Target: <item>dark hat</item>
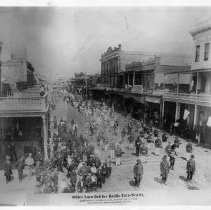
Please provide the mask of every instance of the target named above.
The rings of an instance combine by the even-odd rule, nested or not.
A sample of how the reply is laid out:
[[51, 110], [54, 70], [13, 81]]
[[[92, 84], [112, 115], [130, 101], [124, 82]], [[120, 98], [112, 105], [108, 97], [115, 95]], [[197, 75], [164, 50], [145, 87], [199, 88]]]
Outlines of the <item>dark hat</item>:
[[192, 158], [194, 158], [194, 155], [192, 154], [189, 156]]
[[141, 163], [141, 159], [137, 159], [137, 163]]
[[167, 157], [167, 155], [165, 155], [164, 154], [163, 159], [166, 159]]

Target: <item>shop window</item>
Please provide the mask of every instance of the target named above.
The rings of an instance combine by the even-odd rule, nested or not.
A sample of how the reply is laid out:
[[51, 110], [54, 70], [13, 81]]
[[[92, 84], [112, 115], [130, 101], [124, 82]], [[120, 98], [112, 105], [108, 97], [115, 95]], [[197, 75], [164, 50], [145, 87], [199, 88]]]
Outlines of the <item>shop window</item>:
[[197, 45], [196, 48], [195, 61], [195, 62], [199, 62], [200, 52], [200, 45]]
[[204, 61], [207, 61], [209, 56], [209, 43], [205, 43], [205, 47], [204, 56]]

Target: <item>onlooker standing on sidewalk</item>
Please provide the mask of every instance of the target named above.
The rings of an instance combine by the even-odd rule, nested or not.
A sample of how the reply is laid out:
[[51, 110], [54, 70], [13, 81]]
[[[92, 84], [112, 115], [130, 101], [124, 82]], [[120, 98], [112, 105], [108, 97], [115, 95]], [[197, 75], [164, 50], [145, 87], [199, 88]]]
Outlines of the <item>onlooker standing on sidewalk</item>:
[[190, 158], [187, 162], [186, 168], [187, 174], [187, 181], [191, 181], [195, 172], [196, 168], [195, 164], [194, 155], [190, 155]]
[[31, 177], [34, 163], [34, 158], [33, 160], [32, 155], [30, 152], [29, 154], [25, 161], [26, 171], [27, 169], [27, 174], [30, 178]]
[[12, 169], [12, 165], [10, 159], [9, 155], [8, 157], [7, 155], [6, 160], [4, 166], [4, 174], [6, 178], [6, 182], [8, 185], [8, 181], [9, 183], [12, 179], [12, 173], [13, 175]]
[[143, 166], [140, 159], [138, 159], [136, 164], [134, 166], [133, 170], [135, 182], [135, 186], [134, 184], [135, 187], [140, 187], [140, 183], [142, 179], [143, 173]]
[[17, 165], [18, 175], [19, 181], [20, 183], [23, 179], [23, 170], [25, 166], [25, 162], [24, 155], [20, 156], [22, 157], [17, 161]]

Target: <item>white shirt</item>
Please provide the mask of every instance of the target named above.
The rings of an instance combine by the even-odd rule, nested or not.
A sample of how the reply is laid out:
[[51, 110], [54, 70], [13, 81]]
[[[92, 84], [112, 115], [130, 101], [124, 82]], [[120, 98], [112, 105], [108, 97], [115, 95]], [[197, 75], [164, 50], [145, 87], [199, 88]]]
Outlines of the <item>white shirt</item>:
[[34, 159], [30, 157], [27, 157], [25, 161], [25, 164], [29, 166], [32, 166], [34, 163]]

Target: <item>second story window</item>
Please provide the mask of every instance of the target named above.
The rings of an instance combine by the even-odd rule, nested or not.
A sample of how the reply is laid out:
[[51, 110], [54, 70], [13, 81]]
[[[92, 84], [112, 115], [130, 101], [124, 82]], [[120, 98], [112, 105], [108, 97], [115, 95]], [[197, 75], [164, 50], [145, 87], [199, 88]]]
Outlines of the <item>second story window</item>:
[[196, 48], [195, 61], [195, 62], [199, 62], [200, 52], [200, 45], [197, 45]]
[[207, 61], [209, 56], [209, 43], [205, 43], [205, 47], [204, 56], [204, 61]]

